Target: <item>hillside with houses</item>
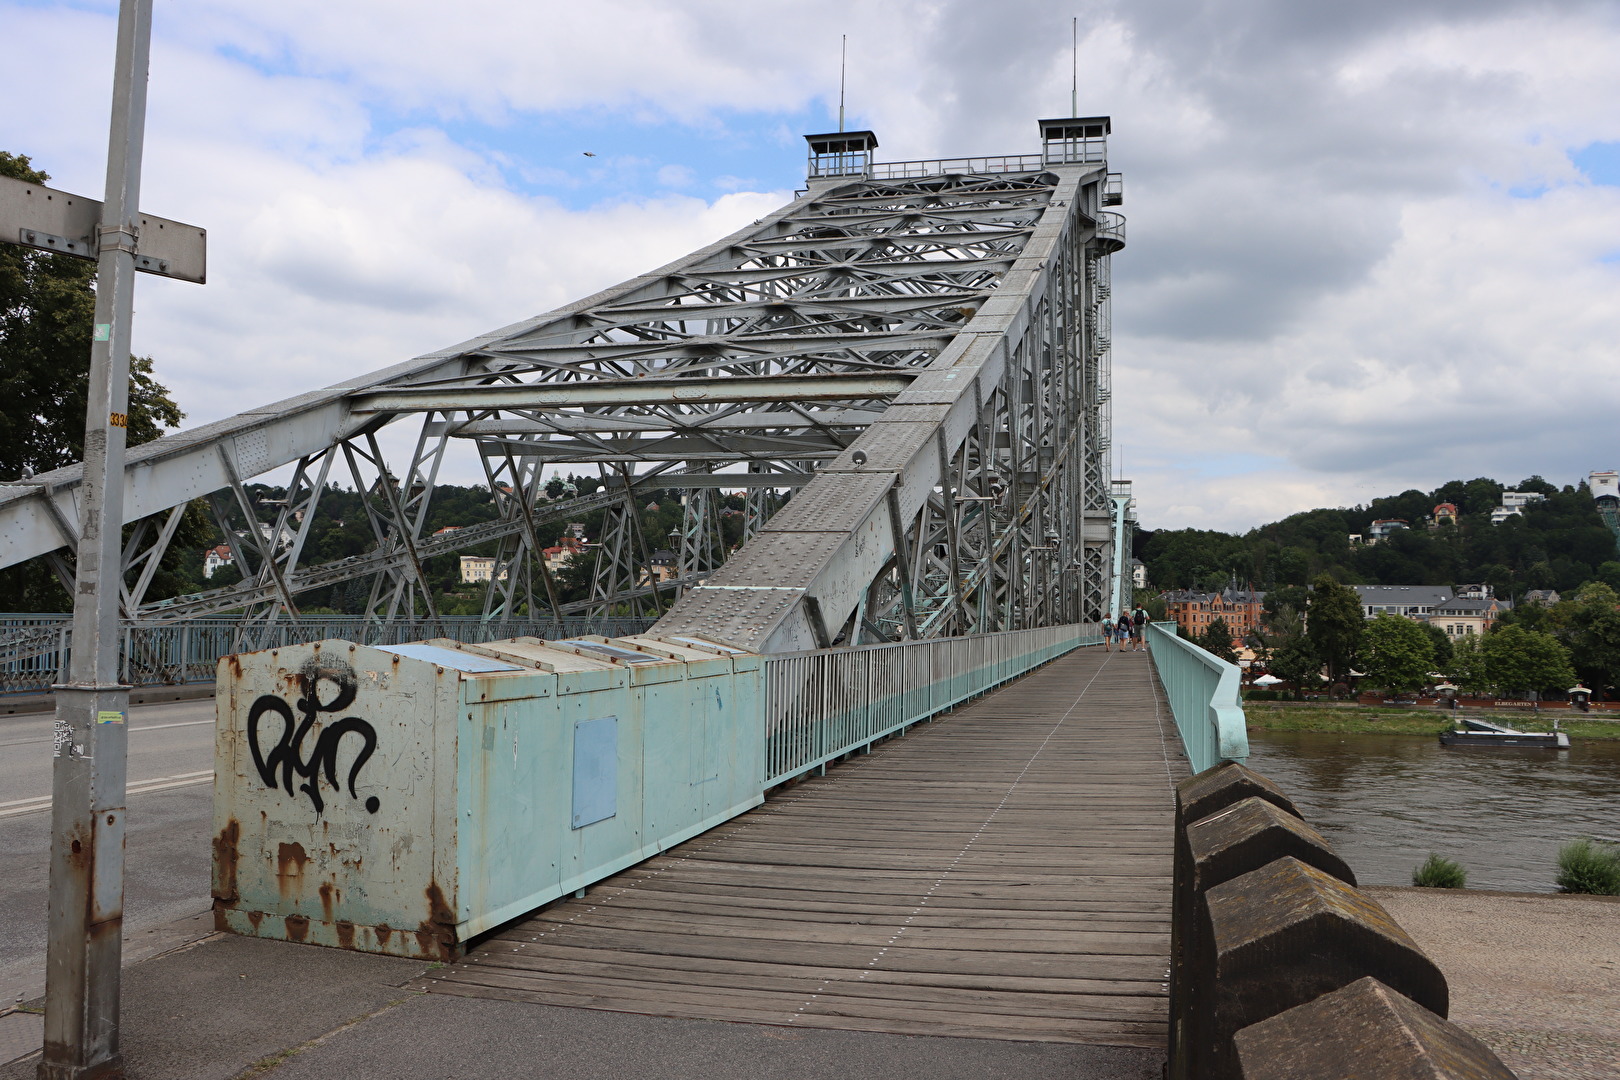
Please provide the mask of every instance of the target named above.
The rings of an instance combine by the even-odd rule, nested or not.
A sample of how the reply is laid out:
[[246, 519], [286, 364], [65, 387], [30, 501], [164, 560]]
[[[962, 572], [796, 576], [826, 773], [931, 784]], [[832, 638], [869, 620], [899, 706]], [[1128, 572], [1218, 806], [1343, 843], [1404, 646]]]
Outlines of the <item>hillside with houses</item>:
[[1560, 700], [1573, 696], [1598, 702], [1620, 697], [1620, 479], [1615, 472], [1593, 472], [1581, 483], [1558, 488], [1535, 476], [1510, 489], [1491, 480], [1455, 481], [1427, 493], [1411, 491], [1355, 508], [1307, 511], [1238, 536], [1199, 530], [1164, 530], [1138, 538], [1137, 595], [1157, 617], [1175, 622], [1180, 634], [1291, 693], [1349, 693], [1353, 687], [1401, 694], [1439, 686], [1476, 693]]

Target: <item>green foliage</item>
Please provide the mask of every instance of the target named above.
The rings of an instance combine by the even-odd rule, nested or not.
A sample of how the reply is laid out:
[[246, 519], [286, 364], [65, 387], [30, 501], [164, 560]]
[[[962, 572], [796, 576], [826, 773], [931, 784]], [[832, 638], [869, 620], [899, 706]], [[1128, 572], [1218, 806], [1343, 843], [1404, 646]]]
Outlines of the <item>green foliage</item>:
[[1231, 575], [1247, 578], [1249, 565], [1244, 541], [1238, 537], [1211, 530], [1186, 529], [1182, 530], [1160, 530], [1154, 533], [1142, 550], [1141, 557], [1147, 565], [1147, 578], [1159, 589], [1205, 587], [1213, 580], [1216, 587], [1224, 586]]
[[1458, 863], [1432, 852], [1423, 864], [1413, 871], [1412, 880], [1414, 886], [1432, 888], [1460, 889], [1466, 887], [1467, 871]]
[[1301, 634], [1290, 638], [1274, 653], [1269, 665], [1270, 673], [1287, 682], [1292, 683], [1302, 691], [1314, 691], [1320, 688], [1322, 663], [1310, 646], [1309, 640]]
[[1453, 651], [1453, 643], [1451, 637], [1438, 625], [1432, 622], [1417, 623], [1429, 636], [1433, 652], [1433, 669], [1444, 671], [1451, 662]]
[[1550, 619], [1561, 628], [1564, 640], [1569, 644], [1573, 666], [1591, 687], [1604, 688], [1620, 683], [1620, 598], [1615, 589], [1602, 581], [1585, 584], [1569, 601], [1561, 601], [1549, 614]]
[[[1428, 493], [1411, 490], [1357, 507], [1309, 510], [1259, 527], [1242, 536], [1207, 530], [1162, 530], [1149, 537], [1138, 554], [1148, 563], [1150, 580], [1160, 589], [1197, 587], [1217, 578], [1222, 584], [1232, 577], [1265, 589], [1302, 585], [1325, 572], [1344, 583], [1452, 585], [1475, 581], [1491, 584], [1501, 597], [1511, 597], [1533, 587], [1571, 591], [1587, 580], [1602, 580], [1620, 590], [1620, 564], [1613, 534], [1604, 526], [1584, 485], [1557, 488], [1540, 477], [1529, 477], [1515, 489], [1543, 492], [1548, 497], [1497, 527], [1490, 523], [1490, 511], [1499, 504], [1504, 485], [1488, 478], [1450, 481]], [[1372, 520], [1403, 519], [1411, 526], [1378, 544], [1350, 545], [1349, 534], [1367, 536]], [[1430, 528], [1426, 519], [1440, 502], [1456, 504], [1459, 522]]]
[[1380, 687], [1396, 691], [1418, 690], [1427, 682], [1427, 675], [1434, 665], [1434, 644], [1425, 626], [1406, 618], [1382, 612], [1364, 626], [1359, 658], [1361, 664], [1374, 684]]
[[1561, 892], [1603, 895], [1620, 895], [1620, 846], [1602, 843], [1583, 838], [1563, 845], [1559, 851], [1556, 882]]
[[1567, 649], [1551, 634], [1529, 630], [1510, 625], [1486, 634], [1479, 647], [1483, 656], [1486, 679], [1497, 692], [1505, 695], [1529, 691], [1544, 693], [1562, 692], [1573, 685], [1574, 675]]
[[[96, 271], [94, 262], [0, 243], [0, 482], [64, 467], [81, 459], [86, 420]], [[185, 415], [156, 377], [151, 357], [131, 357], [127, 437], [129, 447], [150, 441], [179, 424]], [[67, 610], [71, 601], [43, 560], [0, 569], [0, 609], [11, 611]], [[191, 549], [203, 546], [212, 531], [199, 507], [191, 507], [183, 515], [173, 542], [149, 589], [147, 599], [163, 598], [196, 586]], [[50, 179], [24, 156], [0, 151], [0, 175], [40, 185]]]
[[1232, 643], [1232, 633], [1224, 618], [1217, 616], [1208, 625], [1196, 643], [1215, 656], [1229, 663], [1236, 663], [1239, 657]]
[[1360, 648], [1364, 625], [1359, 595], [1354, 590], [1339, 584], [1330, 575], [1322, 574], [1315, 579], [1307, 613], [1307, 633], [1315, 654], [1327, 668], [1330, 681], [1338, 681], [1349, 672]]
[[1491, 684], [1486, 665], [1486, 659], [1477, 636], [1470, 634], [1461, 638], [1453, 644], [1453, 652], [1449, 672], [1453, 680], [1465, 694], [1479, 694], [1487, 691]]
[[[40, 473], [68, 465], [82, 458], [95, 294], [96, 265], [84, 259], [0, 244], [0, 479], [11, 480], [27, 469]], [[151, 358], [131, 357], [128, 445], [150, 441], [178, 424], [185, 415], [154, 376]], [[0, 151], [0, 175], [42, 185], [49, 175], [32, 167], [28, 158]]]

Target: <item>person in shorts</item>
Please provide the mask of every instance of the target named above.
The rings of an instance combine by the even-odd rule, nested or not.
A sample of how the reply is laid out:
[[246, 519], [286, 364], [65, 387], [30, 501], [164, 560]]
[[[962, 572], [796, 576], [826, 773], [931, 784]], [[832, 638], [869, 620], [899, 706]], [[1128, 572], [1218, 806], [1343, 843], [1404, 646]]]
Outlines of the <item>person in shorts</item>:
[[1133, 651], [1141, 651], [1145, 646], [1145, 626], [1149, 620], [1149, 614], [1142, 605], [1138, 604], [1131, 614], [1131, 639]]

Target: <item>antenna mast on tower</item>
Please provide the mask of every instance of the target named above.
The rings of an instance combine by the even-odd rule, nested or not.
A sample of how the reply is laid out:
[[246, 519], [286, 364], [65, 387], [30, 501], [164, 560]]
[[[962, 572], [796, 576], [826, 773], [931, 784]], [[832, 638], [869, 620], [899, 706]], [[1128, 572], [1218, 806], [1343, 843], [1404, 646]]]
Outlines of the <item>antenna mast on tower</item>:
[[838, 132], [843, 132], [845, 128], [845, 96], [847, 61], [847, 35], [841, 35], [840, 84], [840, 97], [838, 127]]

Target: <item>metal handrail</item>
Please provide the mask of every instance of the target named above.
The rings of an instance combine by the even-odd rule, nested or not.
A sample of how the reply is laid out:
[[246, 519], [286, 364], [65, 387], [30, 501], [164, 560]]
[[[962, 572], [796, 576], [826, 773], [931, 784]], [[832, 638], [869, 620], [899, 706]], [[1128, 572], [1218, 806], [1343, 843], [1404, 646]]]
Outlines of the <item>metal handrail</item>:
[[1174, 623], [1156, 622], [1146, 626], [1150, 654], [1166, 694], [1192, 770], [1198, 773], [1223, 761], [1245, 761], [1249, 753], [1244, 713], [1240, 701], [1240, 669], [1177, 635]]
[[1096, 234], [1099, 239], [1107, 238], [1115, 240], [1122, 246], [1126, 240], [1126, 220], [1124, 215], [1109, 211], [1103, 211], [1098, 213], [1096, 218], [1097, 224]]
[[765, 785], [769, 787], [859, 749], [1022, 674], [1081, 645], [1101, 643], [1096, 624], [1071, 625], [775, 655], [765, 657]]
[[967, 173], [1038, 172], [1049, 166], [1042, 156], [1038, 155], [999, 155], [979, 157], [876, 163], [870, 165], [868, 174], [871, 178], [883, 180], [916, 178], [953, 173]]

